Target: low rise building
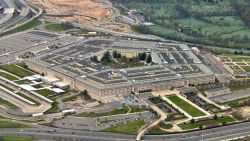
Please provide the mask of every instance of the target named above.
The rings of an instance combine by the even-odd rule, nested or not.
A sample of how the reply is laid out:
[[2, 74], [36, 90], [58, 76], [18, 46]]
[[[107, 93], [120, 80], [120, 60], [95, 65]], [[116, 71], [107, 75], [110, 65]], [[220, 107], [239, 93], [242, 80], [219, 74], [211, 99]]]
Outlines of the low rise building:
[[203, 93], [205, 93], [207, 97], [213, 97], [227, 94], [231, 93], [230, 89], [227, 87], [220, 87], [218, 88], [207, 90]]

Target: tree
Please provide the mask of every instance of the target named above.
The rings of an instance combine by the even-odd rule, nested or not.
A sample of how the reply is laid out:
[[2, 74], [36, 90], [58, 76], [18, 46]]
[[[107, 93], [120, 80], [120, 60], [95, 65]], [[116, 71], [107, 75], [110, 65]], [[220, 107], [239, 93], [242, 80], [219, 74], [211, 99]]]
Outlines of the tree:
[[79, 94], [83, 96], [85, 100], [90, 100], [92, 98], [88, 95], [88, 91], [86, 89]]
[[90, 58], [92, 60], [90, 61], [97, 62], [98, 64], [98, 59], [96, 55]]
[[139, 53], [138, 56], [139, 59], [144, 61], [146, 58], [146, 53], [145, 52], [143, 53]]
[[116, 51], [113, 52], [113, 57], [116, 58], [121, 58], [121, 53], [119, 53]]
[[65, 29], [73, 28], [74, 27], [72, 23], [70, 22], [61, 22], [61, 26]]
[[196, 122], [195, 121], [194, 119], [191, 119], [191, 122], [192, 124]]
[[217, 114], [215, 114], [214, 117], [215, 120], [219, 119], [218, 118]]
[[150, 54], [149, 54], [146, 61], [148, 64], [152, 63], [152, 58]]
[[109, 51], [106, 51], [103, 57], [102, 56], [102, 61], [106, 62], [110, 62], [111, 60], [110, 54]]

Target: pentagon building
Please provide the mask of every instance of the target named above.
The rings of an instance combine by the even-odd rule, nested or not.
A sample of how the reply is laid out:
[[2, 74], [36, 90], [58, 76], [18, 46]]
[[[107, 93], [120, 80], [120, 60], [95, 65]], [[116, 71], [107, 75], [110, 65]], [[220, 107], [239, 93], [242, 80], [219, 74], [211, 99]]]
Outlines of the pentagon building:
[[[213, 83], [215, 82], [215, 75], [207, 66], [203, 64], [191, 49], [186, 44], [173, 44], [160, 42], [140, 41], [106, 38], [94, 38], [72, 44], [25, 61], [29, 68], [39, 73], [44, 75], [58, 78], [65, 83], [70, 85], [71, 89], [77, 89], [82, 91], [86, 89], [92, 98], [103, 102], [107, 102], [119, 100], [123, 98], [123, 96], [128, 95], [132, 93], [137, 94], [152, 91], [160, 91], [168, 89], [190, 85], [195, 85]], [[91, 61], [91, 57], [96, 56], [100, 60], [105, 52], [111, 52], [115, 50], [128, 58], [132, 58], [136, 56], [140, 53], [146, 53], [151, 55], [153, 64], [152, 65], [148, 65], [123, 68], [112, 67]]]

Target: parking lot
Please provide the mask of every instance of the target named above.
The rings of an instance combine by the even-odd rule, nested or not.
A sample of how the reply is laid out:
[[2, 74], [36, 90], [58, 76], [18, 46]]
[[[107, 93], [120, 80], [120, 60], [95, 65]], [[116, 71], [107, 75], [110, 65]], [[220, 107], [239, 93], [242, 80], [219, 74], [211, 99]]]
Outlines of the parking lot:
[[58, 47], [66, 45], [76, 41], [76, 37], [64, 35], [59, 35], [52, 33], [45, 32], [39, 31], [35, 31], [31, 30], [33, 31], [22, 32], [8, 36], [2, 37], [0, 39], [0, 45], [1, 43], [0, 50], [0, 64], [5, 64], [13, 62], [21, 58], [18, 58], [27, 52], [31, 53], [29, 52], [37, 53], [41, 51], [52, 49], [54, 49], [50, 47], [56, 46]]
[[145, 121], [145, 122], [149, 122], [153, 120], [154, 115], [150, 112], [146, 111], [147, 112], [136, 113], [128, 114], [116, 115], [101, 117], [97, 117], [93, 118], [89, 117], [73, 117], [57, 120], [53, 122], [53, 126], [59, 127], [62, 128], [75, 129], [90, 130], [94, 130], [96, 131], [104, 129], [110, 127], [126, 124], [133, 121], [141, 119]]

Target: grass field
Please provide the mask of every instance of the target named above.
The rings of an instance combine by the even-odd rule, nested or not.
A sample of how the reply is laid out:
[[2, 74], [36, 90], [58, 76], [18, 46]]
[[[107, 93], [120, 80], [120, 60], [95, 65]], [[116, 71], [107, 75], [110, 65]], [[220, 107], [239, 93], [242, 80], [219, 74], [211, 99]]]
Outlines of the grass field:
[[50, 114], [54, 113], [59, 112], [58, 101], [57, 103], [56, 101], [52, 103], [52, 107], [43, 114]]
[[69, 96], [62, 99], [62, 102], [66, 102], [73, 101], [77, 99], [79, 95], [75, 95], [73, 96]]
[[65, 25], [52, 22], [46, 21], [45, 24], [45, 29], [49, 31], [52, 31], [57, 32], [69, 30], [74, 28], [75, 27]]
[[8, 121], [1, 121], [0, 119], [0, 128], [26, 128], [29, 126], [22, 124]]
[[5, 89], [9, 89], [7, 90], [14, 92], [12, 91], [16, 91], [15, 90], [1, 83], [0, 82], [0, 86], [4, 87]]
[[188, 103], [177, 96], [175, 95], [170, 95], [172, 96], [167, 96], [167, 98], [183, 110], [193, 117], [195, 117], [204, 116], [205, 114], [193, 106]]
[[8, 74], [4, 72], [0, 72], [0, 76], [12, 81], [14, 80], [18, 80], [18, 78], [9, 74]]
[[186, 130], [188, 130], [198, 128], [202, 126], [204, 127], [205, 126], [217, 126], [224, 123], [225, 125], [225, 123], [229, 123], [235, 121], [235, 119], [233, 119], [233, 118], [229, 116], [224, 116], [226, 117], [221, 117], [217, 119], [213, 119], [199, 122], [191, 123], [185, 123], [185, 124], [183, 123], [178, 125], [181, 129]]
[[145, 125], [145, 122], [142, 120], [137, 120], [139, 121], [134, 121], [129, 123], [125, 125], [122, 125], [113, 127], [107, 128], [101, 131], [108, 132], [113, 132], [120, 133], [129, 134], [136, 135], [138, 130], [144, 125]]
[[55, 94], [54, 93], [53, 91], [47, 89], [44, 89], [36, 91], [37, 93], [43, 96], [48, 97], [51, 95]]
[[151, 135], [157, 135], [166, 134], [167, 132], [163, 130], [158, 127], [153, 127], [153, 128], [149, 130], [146, 134]]
[[115, 110], [103, 113], [87, 113], [85, 112], [77, 114], [74, 116], [81, 117], [99, 117], [103, 116], [116, 115], [121, 114], [125, 114], [130, 110], [126, 107], [119, 109], [115, 109]]
[[38, 26], [42, 23], [40, 20], [33, 20], [21, 26], [14, 29], [3, 34], [0, 34], [0, 36], [8, 35], [11, 34], [23, 31], [34, 28]]
[[100, 113], [87, 113], [85, 112], [77, 114], [74, 116], [81, 117], [98, 117], [105, 116], [114, 115], [125, 114], [129, 112], [129, 113], [143, 112], [147, 110], [145, 107], [140, 108], [138, 107], [133, 106], [129, 106], [131, 110], [130, 109], [130, 112], [128, 107], [125, 107], [118, 109], [113, 110], [108, 112]]
[[34, 139], [26, 137], [18, 137], [10, 136], [6, 136], [4, 137], [0, 137], [0, 141], [34, 141]]
[[242, 62], [243, 60], [246, 61], [250, 61], [250, 56], [237, 55], [233, 54], [223, 54], [219, 56], [222, 57], [226, 57], [230, 58], [233, 62]]
[[8, 107], [12, 109], [16, 109], [19, 108], [15, 105], [7, 101], [2, 99], [1, 97], [0, 100], [0, 105], [8, 106]]
[[37, 85], [32, 85], [32, 87], [37, 88], [42, 88], [44, 87], [40, 84], [35, 84]]
[[142, 61], [141, 61], [134, 59], [135, 60], [131, 59], [126, 59], [122, 58], [120, 59], [116, 59], [109, 61], [111, 62], [103, 63], [103, 65], [109, 66], [115, 68], [125, 68], [136, 67], [145, 66], [144, 62]]
[[157, 135], [169, 133], [161, 129], [171, 129], [173, 126], [170, 124], [160, 123], [158, 126], [154, 127], [150, 130], [149, 131], [147, 134], [152, 135]]
[[42, 104], [32, 98], [29, 97], [24, 94], [20, 93], [18, 93], [18, 95], [34, 103], [36, 103], [34, 104], [38, 106]]
[[24, 77], [33, 75], [35, 74], [31, 72], [21, 68], [14, 65], [4, 65], [6, 66], [2, 66], [0, 67], [1, 69], [9, 72], [20, 77]]
[[[246, 25], [244, 20], [241, 16], [240, 12], [236, 9], [236, 5], [242, 5], [248, 6], [250, 3], [246, 0], [238, 0], [236, 4], [232, 1], [222, 0], [214, 2], [213, 0], [209, 1], [187, 0], [178, 1], [176, 0], [157, 0], [153, 1], [149, 0], [140, 1], [130, 0], [113, 0], [114, 2], [123, 4], [129, 9], [137, 9], [143, 11], [145, 15], [150, 16], [150, 22], [155, 24], [151, 26], [135, 26], [132, 28], [136, 31], [147, 34], [152, 34], [160, 36], [165, 38], [184, 41], [201, 44], [218, 45], [225, 47], [240, 47], [244, 46], [248, 48], [250, 44], [250, 28]], [[122, 9], [123, 13], [126, 15], [125, 9]]]
[[20, 85], [25, 84], [29, 84], [31, 83], [26, 80], [18, 80], [20, 81], [16, 81], [14, 82]]
[[145, 107], [141, 107], [141, 108], [133, 106], [129, 106], [131, 109], [129, 113], [143, 112], [147, 110]]
[[240, 67], [246, 71], [246, 72], [250, 72], [250, 66], [242, 66]]

